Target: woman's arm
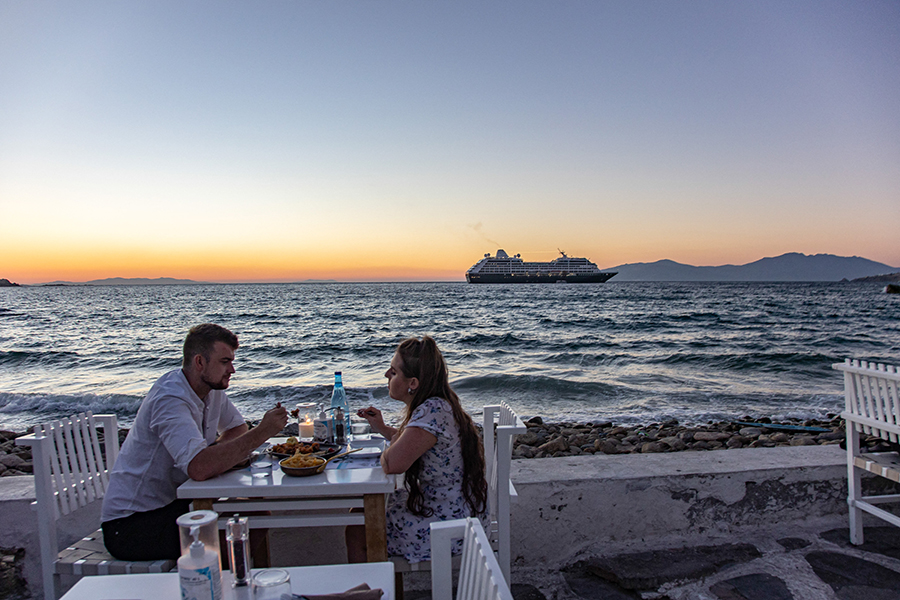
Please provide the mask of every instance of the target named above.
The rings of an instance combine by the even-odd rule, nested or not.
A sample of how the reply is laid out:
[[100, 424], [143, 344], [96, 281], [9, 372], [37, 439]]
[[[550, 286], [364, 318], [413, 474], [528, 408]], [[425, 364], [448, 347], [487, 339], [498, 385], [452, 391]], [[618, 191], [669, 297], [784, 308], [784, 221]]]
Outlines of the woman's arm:
[[438, 438], [429, 432], [418, 427], [405, 427], [399, 435], [394, 436], [390, 446], [382, 453], [381, 462], [383, 470], [388, 474], [395, 474], [404, 473], [415, 461], [436, 444]]

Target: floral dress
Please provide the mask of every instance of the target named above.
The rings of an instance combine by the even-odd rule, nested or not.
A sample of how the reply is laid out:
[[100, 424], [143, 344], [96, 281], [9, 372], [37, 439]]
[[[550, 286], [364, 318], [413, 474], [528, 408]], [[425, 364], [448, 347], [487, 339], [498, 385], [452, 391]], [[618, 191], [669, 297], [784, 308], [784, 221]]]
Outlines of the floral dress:
[[[437, 443], [422, 456], [422, 467], [419, 478], [420, 487], [424, 495], [425, 505], [434, 511], [430, 517], [423, 517], [410, 513], [406, 505], [409, 492], [403, 487], [389, 496], [387, 506], [387, 531], [388, 553], [393, 556], [402, 556], [411, 563], [430, 560], [430, 523], [440, 521], [464, 518], [472, 515], [462, 492], [463, 462], [459, 433], [450, 404], [438, 396], [425, 400], [412, 414], [406, 427], [418, 427], [437, 437]], [[486, 527], [486, 516], [478, 515]], [[454, 551], [458, 552], [461, 545], [460, 539]]]

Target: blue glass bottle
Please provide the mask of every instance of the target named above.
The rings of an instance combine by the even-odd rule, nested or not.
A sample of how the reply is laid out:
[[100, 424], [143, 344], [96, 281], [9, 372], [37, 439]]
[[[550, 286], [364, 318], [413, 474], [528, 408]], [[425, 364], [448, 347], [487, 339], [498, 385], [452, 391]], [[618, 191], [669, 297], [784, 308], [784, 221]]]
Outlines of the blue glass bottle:
[[342, 381], [342, 372], [336, 370], [334, 387], [331, 400], [331, 407], [336, 408], [340, 407], [344, 416], [344, 428], [345, 436], [349, 435], [350, 429], [350, 413], [346, 393]]

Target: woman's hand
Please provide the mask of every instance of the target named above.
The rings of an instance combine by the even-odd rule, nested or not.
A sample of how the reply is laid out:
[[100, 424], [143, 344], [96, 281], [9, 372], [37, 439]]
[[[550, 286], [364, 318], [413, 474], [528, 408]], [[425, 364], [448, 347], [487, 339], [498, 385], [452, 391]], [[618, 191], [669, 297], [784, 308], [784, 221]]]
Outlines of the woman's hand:
[[380, 434], [386, 438], [391, 439], [397, 434], [397, 430], [392, 427], [387, 426], [384, 422], [382, 412], [374, 407], [370, 406], [357, 412], [357, 416], [366, 420], [374, 431]]

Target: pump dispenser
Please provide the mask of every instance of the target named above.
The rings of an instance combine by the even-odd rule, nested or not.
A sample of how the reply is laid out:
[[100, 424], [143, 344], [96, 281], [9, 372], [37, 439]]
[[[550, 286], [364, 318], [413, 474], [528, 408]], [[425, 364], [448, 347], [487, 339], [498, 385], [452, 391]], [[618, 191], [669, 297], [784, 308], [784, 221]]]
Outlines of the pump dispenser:
[[193, 540], [189, 547], [189, 551], [181, 556], [177, 561], [180, 584], [183, 600], [222, 600], [221, 572], [219, 566], [219, 557], [217, 553], [207, 549], [204, 543], [199, 539], [200, 533], [200, 527], [195, 525], [189, 530]]
[[314, 421], [314, 440], [323, 443], [332, 443], [333, 439], [333, 434], [331, 421], [326, 414], [323, 405], [319, 405], [319, 412], [318, 416]]

